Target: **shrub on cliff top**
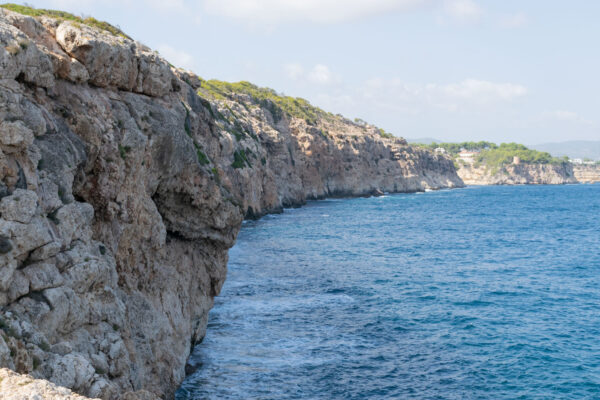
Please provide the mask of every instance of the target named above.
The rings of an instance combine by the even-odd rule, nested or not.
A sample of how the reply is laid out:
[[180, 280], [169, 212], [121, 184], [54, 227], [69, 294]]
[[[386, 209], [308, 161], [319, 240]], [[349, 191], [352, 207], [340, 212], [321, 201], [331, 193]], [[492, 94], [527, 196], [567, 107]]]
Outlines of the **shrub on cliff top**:
[[232, 99], [235, 93], [251, 95], [253, 102], [269, 110], [277, 123], [282, 117], [282, 112], [297, 118], [303, 119], [310, 125], [316, 125], [318, 118], [331, 119], [333, 117], [321, 109], [310, 104], [307, 100], [278, 94], [275, 90], [268, 88], [261, 88], [249, 82], [244, 81], [232, 83], [216, 80], [201, 80], [201, 86], [198, 91], [200, 95], [203, 95], [217, 100]]
[[473, 151], [478, 151], [490, 149], [494, 149], [498, 147], [495, 143], [484, 141], [475, 142], [471, 141], [472, 142], [446, 143], [435, 143], [427, 144], [412, 144], [420, 147], [426, 147], [432, 149], [439, 148], [437, 147], [444, 148], [449, 154], [455, 155], [459, 153], [462, 149]]
[[10, 3], [0, 4], [0, 8], [2, 8], [25, 15], [36, 17], [45, 16], [63, 20], [71, 21], [93, 27], [110, 33], [114, 35], [130, 39], [132, 39], [118, 28], [104, 21], [99, 21], [92, 17], [82, 18], [64, 11], [44, 9], [39, 9], [27, 6]]
[[385, 131], [384, 129], [380, 128], [379, 129], [379, 133], [381, 137], [386, 138], [395, 138], [395, 136], [391, 133]]

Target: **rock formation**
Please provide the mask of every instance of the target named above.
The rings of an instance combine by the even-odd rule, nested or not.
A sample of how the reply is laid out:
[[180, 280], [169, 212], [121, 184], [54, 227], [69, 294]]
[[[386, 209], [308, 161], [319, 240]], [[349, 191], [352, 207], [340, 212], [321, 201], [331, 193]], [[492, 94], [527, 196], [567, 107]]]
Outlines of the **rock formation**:
[[0, 368], [0, 391], [3, 400], [92, 400], [76, 394], [68, 389], [57, 386], [45, 380], [35, 379], [30, 376], [22, 375], [5, 368]]
[[573, 169], [575, 177], [579, 182], [584, 183], [600, 183], [600, 165], [596, 164], [597, 165], [574, 165]]
[[555, 184], [578, 183], [570, 164], [564, 163], [562, 164], [514, 164], [506, 165], [501, 168], [490, 168], [484, 165], [476, 166], [469, 164], [461, 164], [458, 169], [458, 174], [465, 184], [470, 185], [507, 185], [530, 184]]
[[[156, 53], [136, 41], [69, 20], [27, 16], [0, 9], [0, 365], [70, 389], [83, 395], [105, 399], [170, 398], [184, 377], [186, 361], [192, 346], [204, 337], [208, 314], [226, 276], [227, 250], [233, 245], [243, 217], [255, 217], [324, 196], [358, 196], [384, 191], [413, 191], [462, 185], [449, 158], [409, 146], [403, 139], [383, 138], [376, 128], [353, 123], [341, 117], [328, 115], [311, 122], [288, 114], [271, 101], [260, 101], [244, 93], [210, 101], [197, 95], [198, 77], [172, 67]], [[1, 389], [14, 387], [13, 380], [23, 379], [4, 371]]]

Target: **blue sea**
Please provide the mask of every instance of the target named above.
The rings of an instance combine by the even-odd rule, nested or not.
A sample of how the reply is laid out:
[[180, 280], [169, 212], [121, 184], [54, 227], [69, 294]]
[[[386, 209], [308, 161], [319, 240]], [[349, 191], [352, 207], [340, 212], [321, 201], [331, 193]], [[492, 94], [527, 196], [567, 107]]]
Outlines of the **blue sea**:
[[244, 224], [235, 247], [231, 249], [227, 282], [211, 313], [206, 339], [194, 349], [192, 359], [200, 366], [178, 390], [177, 399], [600, 399], [600, 185], [555, 186], [472, 187], [415, 194], [396, 194], [383, 197], [313, 201], [305, 206]]

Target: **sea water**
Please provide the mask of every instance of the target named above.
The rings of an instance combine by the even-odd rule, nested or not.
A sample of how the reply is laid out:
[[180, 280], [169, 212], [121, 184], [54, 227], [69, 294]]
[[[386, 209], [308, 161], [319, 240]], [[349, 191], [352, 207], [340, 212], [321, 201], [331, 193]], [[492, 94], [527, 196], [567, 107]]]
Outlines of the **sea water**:
[[398, 194], [375, 198], [340, 199], [311, 202], [304, 207], [243, 224], [236, 246], [231, 249], [227, 281], [211, 312], [206, 339], [194, 349], [192, 360], [200, 366], [179, 388], [177, 399], [600, 399], [600, 185], [569, 185], [559, 186], [472, 187], [416, 194]]

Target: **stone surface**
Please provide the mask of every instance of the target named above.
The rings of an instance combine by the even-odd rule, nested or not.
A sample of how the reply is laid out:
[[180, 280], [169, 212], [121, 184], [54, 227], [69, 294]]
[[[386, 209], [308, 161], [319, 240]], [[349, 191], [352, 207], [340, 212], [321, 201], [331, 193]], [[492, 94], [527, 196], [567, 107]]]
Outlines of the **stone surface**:
[[78, 395], [66, 388], [58, 386], [47, 381], [33, 378], [30, 376], [18, 374], [6, 368], [0, 368], [0, 393], [2, 393], [2, 399], [7, 400], [88, 400], [89, 398]]
[[577, 180], [582, 183], [600, 183], [600, 165], [574, 165], [573, 168], [574, 174]]
[[5, 220], [18, 222], [28, 224], [34, 216], [36, 211], [38, 198], [36, 193], [34, 191], [21, 189], [16, 189], [11, 195], [5, 197], [0, 200], [0, 216]]
[[[36, 19], [0, 9], [0, 354], [0, 366], [65, 386], [79, 394], [106, 399], [143, 399], [170, 398], [185, 375], [185, 364], [192, 346], [204, 338], [209, 311], [226, 278], [227, 250], [232, 246], [244, 217], [254, 218], [324, 196], [354, 196], [463, 186], [449, 158], [409, 146], [403, 139], [383, 139], [375, 127], [356, 124], [341, 117], [324, 118], [311, 125], [287, 114], [275, 122], [273, 104], [260, 104], [248, 97], [210, 102], [195, 93], [199, 81], [196, 75], [171, 68], [165, 60], [139, 43], [82, 25], [43, 17]], [[22, 378], [4, 370], [0, 394], [6, 398]], [[51, 391], [52, 384], [27, 382], [22, 387], [34, 396]], [[232, 125], [242, 125], [247, 133], [239, 137], [232, 133]], [[233, 163], [242, 151], [247, 157], [242, 166]], [[75, 395], [58, 388], [64, 399]]]

